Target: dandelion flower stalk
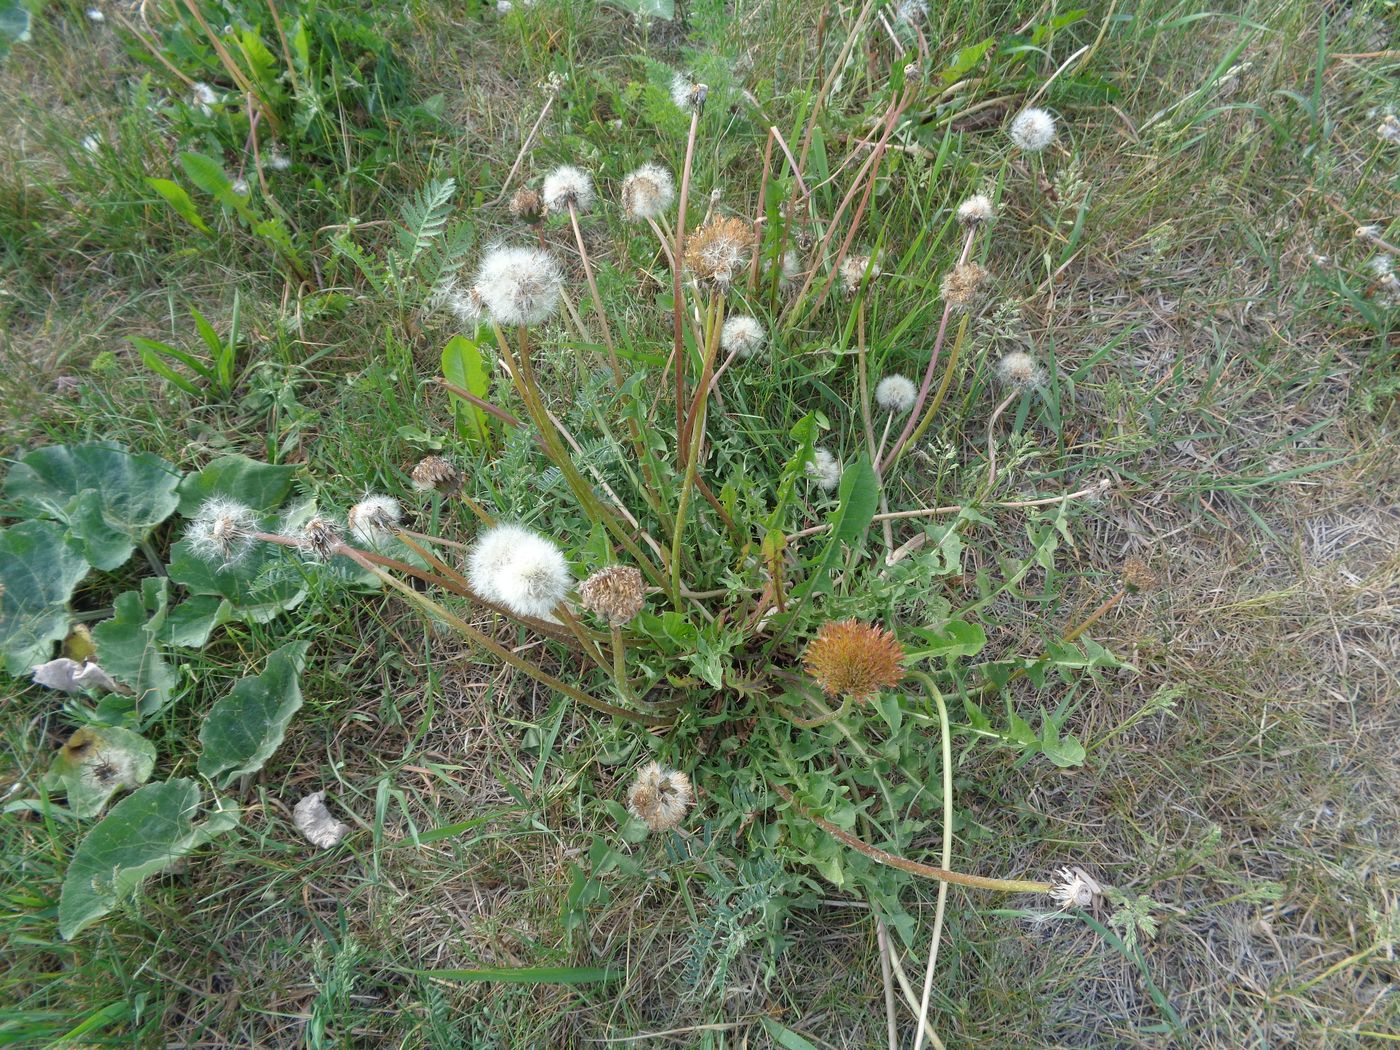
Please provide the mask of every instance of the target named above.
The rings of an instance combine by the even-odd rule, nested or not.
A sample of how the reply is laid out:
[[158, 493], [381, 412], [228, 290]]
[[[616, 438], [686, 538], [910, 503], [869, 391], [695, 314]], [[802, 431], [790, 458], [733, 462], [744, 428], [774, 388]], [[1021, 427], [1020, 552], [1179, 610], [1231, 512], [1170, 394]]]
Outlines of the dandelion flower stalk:
[[579, 210], [590, 202], [593, 194], [591, 178], [579, 169], [566, 166], [555, 170], [545, 182], [544, 197], [546, 205], [551, 208], [566, 207], [585, 275], [608, 354], [608, 362], [616, 383], [620, 385], [624, 378], [618, 361], [611, 331], [578, 219]]
[[704, 365], [690, 415], [681, 427], [682, 441], [685, 433], [685, 425], [689, 426], [689, 441], [683, 461], [684, 477], [679, 491], [670, 556], [670, 581], [672, 598], [678, 609], [681, 601], [680, 554], [692, 491], [695, 486], [705, 428], [709, 381], [719, 343], [724, 304], [722, 296], [716, 293], [711, 295], [707, 309], [705, 330], [706, 342]]
[[[704, 85], [695, 85], [696, 97], [690, 113], [691, 117], [682, 172], [674, 247], [672, 252], [674, 381], [676, 404], [676, 428], [678, 439], [678, 455], [683, 454], [680, 445], [680, 436], [684, 427], [685, 401], [685, 356], [682, 327], [683, 306], [681, 261], [684, 257], [687, 212], [694, 153], [699, 121], [706, 92]], [[673, 569], [673, 584], [677, 575]]]
[[[940, 729], [943, 799], [942, 846], [940, 864], [945, 869], [951, 868], [952, 833], [954, 817], [950, 719], [944, 698], [931, 677], [922, 671], [914, 671], [913, 675], [934, 699], [938, 713]], [[930, 947], [918, 1017], [914, 1050], [921, 1050], [945, 912], [948, 882], [940, 880]]]

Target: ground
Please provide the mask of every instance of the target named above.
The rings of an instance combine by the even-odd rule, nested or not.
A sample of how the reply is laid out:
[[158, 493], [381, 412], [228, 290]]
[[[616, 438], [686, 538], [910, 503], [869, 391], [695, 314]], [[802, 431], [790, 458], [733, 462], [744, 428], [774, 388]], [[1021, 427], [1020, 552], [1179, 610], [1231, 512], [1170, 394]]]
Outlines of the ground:
[[[1008, 311], [986, 310], [969, 338], [969, 361], [997, 353], [999, 316], [1052, 372], [1044, 409], [1021, 410], [1002, 449], [1015, 500], [1110, 482], [1099, 496], [1069, 503], [1056, 564], [984, 608], [990, 654], [1033, 654], [1113, 595], [1125, 559], [1142, 558], [1157, 579], [1095, 620], [1089, 635], [1128, 666], [1005, 688], [1010, 706], [1027, 715], [1065, 703], [1086, 758], [1066, 768], [955, 738], [959, 870], [1028, 877], [1073, 862], [1140, 902], [1157, 926], [1133, 948], [1103, 910], [1070, 915], [955, 886], [949, 894], [929, 1021], [944, 1045], [966, 1047], [1370, 1047], [1400, 1040], [1395, 948], [1400, 928], [1400, 475], [1396, 447], [1396, 297], [1378, 260], [1396, 240], [1400, 147], [1377, 132], [1400, 101], [1395, 5], [1251, 2], [1210, 14], [1187, 4], [1098, 5], [1041, 39], [1062, 5], [975, 2], [927, 15], [926, 90], [902, 130], [861, 239], [882, 244], [895, 291], [869, 319], [878, 353], [921, 368], [938, 314], [926, 309], [946, 260], [917, 247], [959, 195], [987, 185], [1004, 191], [988, 263]], [[317, 593], [270, 623], [233, 628], [181, 659], [181, 700], [156, 725], [162, 775], [189, 775], [204, 707], [286, 639], [314, 643], [303, 706], [271, 763], [237, 786], [241, 829], [154, 880], [110, 918], [66, 943], [55, 931], [56, 895], [83, 825], [15, 803], [0, 818], [0, 935], [5, 943], [0, 1042], [17, 1046], [887, 1047], [883, 957], [867, 900], [833, 886], [782, 912], [777, 944], [744, 908], [763, 871], [709, 850], [703, 781], [697, 820], [670, 845], [621, 843], [604, 801], [622, 797], [631, 771], [620, 736], [389, 597]], [[404, 491], [407, 468], [453, 436], [451, 410], [431, 384], [451, 322], [417, 304], [378, 294], [329, 245], [349, 223], [374, 232], [431, 179], [452, 177], [473, 248], [514, 231], [501, 187], [558, 74], [564, 84], [516, 181], [567, 160], [618, 175], [645, 159], [680, 165], [685, 121], [664, 97], [670, 70], [691, 69], [719, 87], [695, 179], [741, 211], [756, 200], [766, 126], [801, 129], [803, 106], [834, 65], [863, 8], [808, 0], [679, 4], [676, 20], [640, 20], [616, 6], [543, 1], [507, 12], [461, 4], [344, 13], [392, 39], [407, 86], [389, 120], [338, 115], [343, 164], [294, 165], [283, 206], [309, 271], [303, 275], [228, 213], [203, 237], [164, 205], [144, 178], [182, 178], [175, 156], [205, 133], [146, 106], [187, 90], [147, 42], [177, 20], [177, 6], [36, 5], [32, 38], [3, 59], [0, 88], [12, 129], [0, 154], [1, 456], [64, 440], [115, 439], [193, 470], [227, 450], [298, 465], [303, 491], [343, 502], [369, 487]], [[962, 466], [982, 462], [991, 394], [969, 366], [897, 492], [904, 508], [968, 500]], [[51, 691], [2, 678], [0, 788], [25, 800], [73, 722]], [[237, 309], [244, 332], [237, 389], [193, 399], [142, 365], [131, 336], [194, 344], [191, 307], [224, 332]], [[824, 150], [834, 161], [874, 125], [901, 27], [894, 7], [860, 33], [832, 93]], [[627, 305], [612, 327], [662, 331], [654, 300], [669, 284], [664, 258], [639, 259], [617, 222], [587, 224], [587, 247]], [[968, 532], [963, 601], [1029, 546], [1022, 510], [992, 507]], [[791, 335], [780, 379], [743, 388], [756, 406], [800, 394], [805, 371], [830, 376], [831, 312]], [[1008, 117], [1036, 100], [1058, 111], [1061, 133], [1053, 150], [998, 169]], [[295, 800], [324, 788], [358, 830], [336, 851], [310, 850], [290, 823]], [[603, 985], [458, 980], [421, 971], [605, 965], [622, 975]], [[893, 954], [918, 992], [937, 887], [917, 882], [903, 893], [918, 934]], [[96, 575], [74, 600], [78, 618], [100, 619], [137, 569]], [[942, 80], [968, 46], [1021, 33], [1027, 61], [982, 57]], [[587, 300], [569, 227], [553, 223], [542, 233], [570, 262], [580, 305]], [[573, 402], [573, 366], [556, 357], [548, 375], [561, 405]], [[217, 19], [267, 21], [262, 8], [233, 3]], [[896, 991], [900, 1046], [914, 1045], [911, 1014]], [[936, 858], [936, 821], [905, 850]], [[530, 640], [484, 619], [503, 641]]]

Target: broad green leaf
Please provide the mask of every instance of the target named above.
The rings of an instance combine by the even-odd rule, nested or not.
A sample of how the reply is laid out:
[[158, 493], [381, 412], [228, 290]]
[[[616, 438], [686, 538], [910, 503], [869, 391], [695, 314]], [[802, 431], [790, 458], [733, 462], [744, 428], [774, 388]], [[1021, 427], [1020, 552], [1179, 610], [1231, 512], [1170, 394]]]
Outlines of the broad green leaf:
[[144, 365], [177, 388], [195, 397], [201, 397], [203, 392], [199, 386], [166, 362], [165, 357], [172, 357], [192, 367], [197, 373], [202, 371], [189, 356], [164, 343], [140, 337], [130, 337], [130, 341], [136, 347]]
[[985, 632], [981, 625], [953, 619], [936, 630], [918, 629], [913, 632], [925, 642], [912, 656], [917, 659], [935, 656], [947, 658], [972, 656], [981, 651], [986, 642]]
[[1062, 768], [1076, 767], [1083, 764], [1086, 754], [1084, 747], [1072, 734], [1060, 735], [1053, 723], [1047, 720], [1044, 726], [1040, 743], [1042, 752], [1056, 766]]
[[52, 789], [61, 789], [66, 795], [69, 808], [78, 818], [89, 818], [99, 813], [113, 794], [122, 789], [137, 787], [148, 780], [156, 762], [155, 746], [139, 734], [119, 727], [86, 726], [76, 731], [55, 756], [44, 782]]
[[78, 550], [67, 542], [63, 527], [48, 521], [26, 521], [0, 532], [0, 622], [0, 653], [6, 673], [16, 676], [26, 673], [33, 665], [47, 661], [52, 654], [53, 643], [65, 637], [69, 628], [68, 599], [91, 567]]
[[190, 779], [179, 779], [145, 786], [118, 802], [101, 822], [93, 827], [78, 846], [65, 876], [58, 909], [58, 931], [67, 940], [114, 909], [120, 901], [134, 893], [144, 879], [162, 870], [216, 836], [238, 825], [238, 808], [225, 800], [216, 800], [214, 809], [202, 823], [193, 823], [202, 798], [198, 785]]
[[761, 1020], [766, 1033], [777, 1045], [785, 1050], [818, 1050], [814, 1044], [802, 1036], [767, 1016], [762, 1016]]
[[[441, 356], [441, 364], [444, 376], [451, 383], [480, 398], [485, 398], [489, 392], [490, 380], [478, 345], [472, 340], [457, 334], [445, 346]], [[450, 394], [453, 405], [457, 431], [460, 437], [489, 446], [490, 434], [487, 414], [479, 407], [454, 394]]]
[[842, 545], [855, 543], [864, 536], [878, 508], [879, 486], [874, 470], [867, 457], [863, 456], [844, 470], [838, 492], [838, 506], [828, 519], [831, 529], [822, 553], [809, 569], [807, 579], [794, 594], [801, 600], [814, 594], [824, 593], [831, 587], [830, 570], [839, 558]]
[[149, 577], [142, 581], [142, 590], [122, 593], [114, 602], [114, 617], [92, 628], [100, 662], [110, 675], [133, 690], [136, 710], [146, 720], [169, 704], [177, 676], [162, 654], [158, 639], [164, 627], [168, 597], [165, 578]]
[[160, 638], [165, 645], [195, 648], [203, 647], [214, 630], [235, 618], [234, 606], [228, 600], [216, 595], [196, 595], [169, 610]]
[[995, 37], [989, 37], [977, 43], [963, 47], [956, 53], [946, 69], [941, 74], [942, 79], [947, 83], [952, 83], [973, 69], [995, 43]]
[[201, 752], [198, 762], [198, 771], [224, 788], [240, 776], [258, 771], [281, 743], [290, 720], [303, 703], [298, 680], [310, 642], [295, 642], [287, 644], [270, 654], [262, 675], [240, 679], [228, 695], [217, 701], [210, 710], [200, 731]]
[[232, 454], [215, 459], [202, 469], [185, 477], [178, 485], [179, 512], [186, 517], [193, 517], [206, 499], [217, 497], [233, 499], [257, 511], [269, 511], [280, 507], [290, 493], [296, 468], [291, 466], [267, 464], [240, 454]]
[[179, 161], [184, 171], [194, 185], [222, 202], [224, 197], [233, 195], [232, 185], [220, 162], [197, 152], [180, 153]]
[[177, 214], [202, 232], [209, 233], [210, 229], [198, 212], [187, 192], [179, 184], [167, 179], [148, 177], [145, 181], [153, 189], [160, 194]]
[[4, 493], [26, 514], [62, 521], [81, 545], [89, 562], [98, 569], [109, 570], [119, 567], [151, 529], [169, 516], [178, 503], [175, 492], [180, 476], [171, 463], [150, 453], [133, 454], [113, 444], [98, 443], [69, 446], [49, 446], [30, 453], [12, 468], [4, 484]]
[[592, 967], [526, 967], [521, 968], [440, 969], [410, 970], [415, 975], [446, 980], [473, 982], [489, 982], [536, 985], [541, 984], [559, 984], [572, 985], [609, 982], [623, 977], [623, 971]]

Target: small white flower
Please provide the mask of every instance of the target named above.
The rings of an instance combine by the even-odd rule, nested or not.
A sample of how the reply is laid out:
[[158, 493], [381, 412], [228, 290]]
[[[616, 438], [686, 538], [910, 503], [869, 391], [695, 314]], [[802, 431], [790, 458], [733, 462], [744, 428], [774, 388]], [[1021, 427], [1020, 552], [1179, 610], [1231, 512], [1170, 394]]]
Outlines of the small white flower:
[[90, 134], [82, 139], [81, 146], [84, 151], [90, 154], [94, 154], [98, 153], [102, 145], [102, 138], [97, 134]]
[[957, 216], [959, 221], [967, 225], [974, 225], [990, 221], [994, 218], [994, 208], [989, 198], [983, 194], [975, 194], [962, 202], [957, 210]]
[[1009, 136], [1017, 147], [1028, 152], [1039, 152], [1051, 144], [1055, 137], [1056, 129], [1055, 119], [1048, 111], [1038, 108], [1029, 108], [1018, 114], [1013, 120], [1009, 129]]
[[498, 247], [490, 250], [483, 259], [473, 288], [494, 323], [505, 326], [529, 326], [538, 324], [550, 317], [557, 308], [562, 285], [562, 271], [557, 263], [546, 251], [529, 247]]
[[191, 523], [186, 536], [192, 553], [202, 560], [224, 566], [235, 564], [244, 558], [255, 544], [253, 535], [259, 525], [253, 510], [238, 502], [218, 496], [207, 500], [201, 505]]
[[347, 516], [348, 525], [353, 536], [366, 546], [377, 547], [390, 537], [402, 518], [402, 511], [398, 501], [384, 495], [370, 495], [352, 507]]
[[906, 376], [896, 374], [883, 377], [876, 386], [875, 398], [879, 406], [892, 413], [902, 415], [911, 409], [917, 397], [917, 388], [914, 382]]
[[722, 326], [720, 341], [722, 349], [741, 358], [749, 358], [761, 351], [766, 339], [766, 333], [758, 320], [749, 315], [735, 315], [728, 318]]
[[690, 78], [680, 73], [676, 73], [672, 79], [671, 88], [671, 97], [675, 105], [687, 113], [696, 111], [702, 108], [708, 92], [707, 85], [696, 83]]
[[351, 830], [348, 825], [335, 819], [324, 804], [325, 792], [321, 791], [307, 796], [297, 803], [293, 811], [294, 824], [310, 843], [320, 848], [327, 849], [336, 845]]
[[91, 7], [86, 12], [86, 17], [91, 21], [95, 23], [100, 23], [105, 22], [105, 15], [98, 7]]
[[624, 218], [634, 221], [643, 221], [658, 218], [669, 210], [675, 198], [674, 182], [670, 173], [656, 164], [646, 164], [629, 174], [622, 183], [621, 200]]
[[468, 555], [467, 578], [474, 592], [518, 615], [553, 621], [553, 611], [566, 596], [573, 581], [569, 565], [563, 554], [551, 540], [520, 526], [503, 523], [494, 527], [481, 536]]
[[546, 176], [541, 189], [541, 194], [547, 208], [552, 212], [568, 212], [571, 206], [579, 213], [590, 211], [594, 198], [594, 189], [591, 174], [571, 165], [563, 165], [555, 169]]
[[840, 482], [842, 470], [839, 460], [825, 448], [818, 447], [813, 450], [811, 457], [805, 466], [805, 473], [813, 479], [822, 490], [829, 492], [835, 490]]

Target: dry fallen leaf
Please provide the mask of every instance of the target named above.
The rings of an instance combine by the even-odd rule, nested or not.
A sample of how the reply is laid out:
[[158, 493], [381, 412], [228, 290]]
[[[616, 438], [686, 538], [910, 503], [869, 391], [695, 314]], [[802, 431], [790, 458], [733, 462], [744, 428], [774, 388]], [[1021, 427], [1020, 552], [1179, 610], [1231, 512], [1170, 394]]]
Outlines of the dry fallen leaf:
[[331, 815], [324, 802], [325, 791], [310, 794], [295, 805], [294, 812], [294, 824], [312, 844], [322, 848], [334, 847], [351, 829], [348, 825], [338, 821]]
[[32, 679], [37, 684], [72, 694], [92, 689], [116, 693], [124, 692], [123, 688], [97, 664], [92, 662], [80, 663], [66, 657], [61, 657], [32, 668]]

